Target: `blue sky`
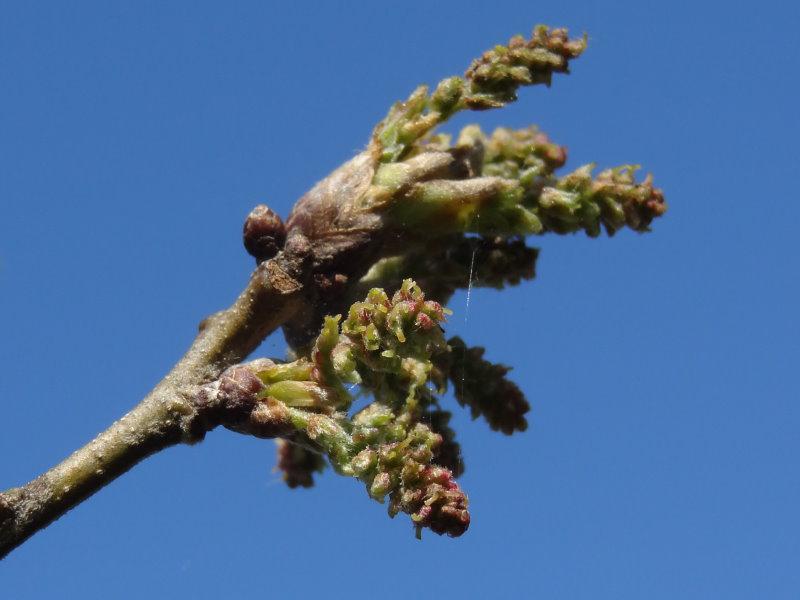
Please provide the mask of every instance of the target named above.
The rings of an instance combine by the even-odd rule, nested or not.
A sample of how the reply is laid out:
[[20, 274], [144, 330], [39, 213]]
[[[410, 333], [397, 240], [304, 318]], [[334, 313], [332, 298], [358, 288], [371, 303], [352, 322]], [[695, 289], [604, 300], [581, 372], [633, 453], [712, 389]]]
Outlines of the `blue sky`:
[[[473, 525], [462, 539], [415, 538], [406, 518], [389, 519], [358, 483], [327, 473], [313, 490], [287, 490], [273, 472], [273, 443], [216, 430], [199, 446], [171, 449], [145, 462], [18, 549], [0, 567], [4, 598], [278, 597], [723, 598], [797, 598], [800, 593], [798, 342], [797, 166], [800, 8], [788, 2], [749, 3], [535, 2], [384, 3], [146, 2], [3, 2], [0, 24], [0, 333], [0, 488], [21, 484], [56, 463], [132, 407], [182, 354], [202, 317], [230, 303], [253, 266], [239, 244], [242, 220], [254, 203], [266, 202], [284, 215], [304, 190], [364, 145], [374, 124], [416, 85], [460, 72], [483, 50], [541, 22], [589, 32], [588, 52], [550, 88], [523, 89], [518, 103], [503, 110], [457, 118], [448, 130], [476, 120], [485, 127], [538, 125], [569, 148], [570, 165], [640, 163], [664, 190], [671, 209], [645, 237], [625, 232], [612, 239], [542, 237], [537, 280], [506, 292], [479, 290], [455, 297], [449, 331], [487, 349], [487, 358], [508, 364], [533, 405], [528, 432], [507, 438], [455, 411], [467, 467], [462, 483], [470, 496]], [[275, 335], [258, 352], [279, 357], [286, 346]]]

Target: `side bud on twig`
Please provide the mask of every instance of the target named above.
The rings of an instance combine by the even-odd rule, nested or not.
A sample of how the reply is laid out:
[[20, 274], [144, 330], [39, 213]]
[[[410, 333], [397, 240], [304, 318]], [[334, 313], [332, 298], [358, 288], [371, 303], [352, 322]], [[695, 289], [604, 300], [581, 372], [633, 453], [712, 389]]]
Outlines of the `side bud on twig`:
[[275, 212], [266, 205], [261, 204], [256, 206], [246, 218], [243, 229], [243, 242], [247, 252], [253, 256], [259, 262], [272, 258], [280, 251], [286, 240], [286, 229], [282, 220]]

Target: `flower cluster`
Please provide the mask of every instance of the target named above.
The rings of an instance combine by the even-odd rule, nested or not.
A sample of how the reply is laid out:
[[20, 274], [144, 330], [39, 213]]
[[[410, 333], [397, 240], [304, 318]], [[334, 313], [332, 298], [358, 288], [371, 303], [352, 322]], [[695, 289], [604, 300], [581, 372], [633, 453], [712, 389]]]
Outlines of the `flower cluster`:
[[429, 96], [427, 86], [418, 87], [406, 101], [395, 104], [385, 119], [377, 127], [373, 137], [381, 147], [381, 162], [393, 162], [403, 159], [411, 152], [415, 143], [460, 110], [482, 110], [501, 107], [515, 100], [517, 88], [524, 85], [550, 84], [553, 73], [567, 73], [569, 62], [582, 53], [586, 45], [585, 39], [570, 40], [565, 29], [551, 29], [540, 25], [535, 28], [531, 38], [527, 41], [521, 36], [514, 36], [507, 46], [497, 46], [472, 63], [463, 77], [451, 77], [442, 81]]
[[417, 528], [428, 527], [436, 533], [459, 536], [467, 529], [470, 520], [466, 495], [461, 490], [448, 469], [432, 464], [437, 448], [442, 444], [442, 437], [423, 424], [415, 422], [413, 411], [406, 410], [397, 415], [386, 405], [376, 401], [354, 417], [353, 443], [358, 452], [352, 462], [353, 473], [366, 482], [371, 496], [380, 501], [389, 495], [389, 512], [392, 516], [402, 511], [410, 515]]
[[[630, 165], [606, 170], [593, 178], [590, 164], [561, 177], [556, 173], [566, 163], [567, 151], [534, 126], [518, 130], [499, 128], [487, 135], [474, 125], [466, 126], [455, 139], [433, 130], [459, 111], [496, 108], [515, 100], [519, 86], [550, 83], [554, 73], [568, 73], [570, 61], [584, 52], [587, 38], [569, 39], [566, 30], [538, 26], [529, 40], [514, 36], [507, 46], [496, 46], [470, 65], [464, 76], [444, 79], [432, 91], [421, 85], [405, 101], [396, 103], [375, 129], [367, 148], [312, 188], [295, 206], [284, 229], [263, 210], [252, 214], [244, 231], [249, 250], [259, 259], [271, 255], [283, 240], [306, 240], [314, 284], [304, 291], [303, 305], [283, 327], [297, 361], [254, 365], [218, 389], [231, 391], [237, 407], [224, 424], [256, 435], [287, 438], [279, 446], [279, 466], [289, 486], [311, 486], [324, 454], [336, 472], [362, 480], [372, 498], [388, 502], [389, 514], [408, 513], [417, 528], [458, 536], [469, 526], [467, 497], [454, 480], [465, 470], [460, 449], [439, 398], [449, 383], [457, 402], [504, 434], [526, 430], [529, 405], [520, 389], [507, 378], [509, 367], [488, 362], [483, 348], [469, 347], [457, 336], [446, 342], [441, 327], [448, 312], [443, 306], [457, 289], [474, 285], [500, 289], [533, 278], [538, 251], [526, 245], [524, 236], [583, 231], [592, 238], [605, 229], [610, 236], [624, 227], [642, 233], [667, 209], [661, 191], [654, 187], [650, 176], [637, 183]], [[355, 389], [374, 400], [367, 407], [351, 415]]]
[[428, 380], [432, 367], [431, 356], [447, 347], [440, 326], [449, 312], [440, 303], [426, 299], [420, 287], [412, 279], [406, 279], [391, 299], [381, 288], [372, 288], [365, 300], [352, 304], [347, 318], [342, 325], [342, 335], [350, 341], [353, 357], [362, 366], [360, 383], [375, 394], [376, 398], [393, 406], [397, 406], [402, 402], [409, 405], [416, 405], [418, 398], [418, 392]]
[[[323, 470], [322, 452], [337, 472], [363, 480], [371, 496], [382, 502], [388, 497], [389, 514], [409, 513], [417, 529], [428, 528], [439, 534], [461, 535], [469, 526], [468, 499], [455, 481], [450, 466], [458, 473], [463, 470], [445, 413], [434, 409], [435, 401], [427, 384], [439, 374], [432, 357], [449, 351], [440, 326], [448, 312], [437, 302], [428, 300], [415, 282], [406, 279], [390, 298], [382, 289], [371, 289], [363, 300], [352, 304], [346, 319], [328, 317], [309, 355], [284, 364], [264, 359], [233, 367], [204, 392], [204, 402], [228, 428], [262, 437], [283, 437], [278, 446], [278, 467], [290, 487], [313, 485], [313, 473]], [[347, 384], [358, 384], [361, 390], [374, 396], [374, 402], [352, 416], [346, 414], [354, 399]]]
[[493, 363], [484, 359], [485, 350], [480, 347], [468, 347], [460, 337], [453, 337], [448, 342], [448, 352], [438, 357], [437, 363], [450, 380], [454, 389], [454, 394], [460, 405], [469, 407], [473, 419], [483, 416], [493, 430], [498, 430], [508, 435], [527, 429], [526, 413], [530, 410], [530, 406], [520, 388], [506, 377], [511, 368], [504, 365]]
[[[433, 179], [415, 183], [396, 195], [386, 210], [387, 219], [441, 236], [461, 232], [503, 237], [532, 235], [550, 232], [562, 234], [584, 231], [591, 237], [598, 237], [603, 225], [610, 236], [626, 226], [635, 231], [645, 232], [654, 218], [664, 215], [667, 207], [661, 190], [653, 186], [652, 176], [648, 175], [642, 182], [637, 182], [634, 175], [636, 167], [628, 165], [602, 171], [596, 178], [591, 177], [594, 165], [586, 165], [563, 177], [556, 177], [552, 172], [563, 163], [564, 151], [538, 133], [527, 130], [512, 132], [502, 130], [489, 139], [481, 166], [483, 176], [466, 179]], [[479, 144], [479, 137], [474, 137], [470, 143]]]
[[[510, 368], [484, 359], [484, 348], [469, 347], [457, 336], [445, 342], [442, 326], [449, 311], [443, 306], [457, 289], [475, 285], [500, 289], [533, 278], [538, 252], [523, 241], [527, 235], [583, 233], [596, 238], [604, 228], [610, 237], [624, 227], [642, 233], [667, 210], [662, 192], [653, 186], [651, 175], [637, 183], [632, 165], [592, 173], [592, 164], [561, 177], [556, 173], [566, 162], [567, 151], [534, 126], [518, 130], [499, 128], [487, 136], [474, 124], [463, 129], [453, 145], [451, 136], [433, 131], [459, 111], [497, 108], [515, 100], [519, 86], [551, 83], [553, 73], [564, 73], [585, 48], [587, 39], [570, 39], [566, 30], [537, 26], [529, 40], [518, 36], [475, 59], [463, 77], [447, 77], [432, 91], [421, 85], [403, 102], [398, 102], [375, 128], [367, 148], [316, 184], [296, 203], [286, 222], [264, 204], [254, 208], [243, 226], [243, 243], [258, 265], [249, 285], [231, 308], [204, 321], [196, 344], [151, 396], [130, 414], [148, 431], [123, 436], [131, 455], [111, 452], [112, 477], [143, 456], [178, 440], [196, 442], [217, 425], [262, 438], [278, 438], [278, 469], [289, 487], [310, 487], [327, 460], [336, 473], [361, 480], [372, 498], [388, 504], [388, 514], [408, 513], [419, 536], [422, 529], [458, 537], [470, 526], [467, 497], [454, 479], [465, 471], [460, 448], [439, 398], [451, 384], [456, 401], [505, 435], [526, 430], [529, 405], [521, 390], [506, 377]], [[104, 469], [63, 467], [65, 463], [23, 488], [45, 498], [36, 519], [49, 522], [97, 487]], [[282, 327], [294, 361], [282, 362], [263, 359], [227, 367], [215, 382], [200, 384], [251, 351], [276, 327]], [[35, 487], [57, 470], [98, 474], [52, 512], [46, 502], [58, 496], [50, 485]], [[15, 544], [27, 533], [9, 530], [8, 519], [28, 519], [32, 511], [13, 509], [7, 492], [0, 495], [0, 524]], [[115, 444], [119, 422], [92, 443]], [[357, 393], [372, 397], [372, 403], [356, 412], [352, 408]], [[93, 457], [68, 458], [94, 466], [103, 455], [92, 450]], [[197, 392], [190, 404], [184, 396]]]
[[474, 61], [465, 75], [469, 88], [465, 101], [467, 105], [474, 109], [496, 108], [515, 100], [517, 88], [523, 85], [541, 84], [550, 85], [553, 73], [567, 73], [570, 59], [577, 58], [586, 49], [586, 38], [570, 40], [566, 28], [551, 29], [542, 25], [535, 27], [531, 38], [527, 40], [521, 36], [514, 36], [507, 46], [498, 46], [484, 53], [482, 57]]
[[371, 497], [381, 501], [388, 496], [390, 515], [407, 512], [418, 528], [427, 527], [437, 533], [455, 536], [462, 534], [470, 523], [466, 496], [456, 484], [450, 471], [433, 463], [443, 440], [442, 436], [420, 421], [428, 396], [427, 384], [433, 368], [431, 356], [447, 349], [439, 324], [444, 321], [446, 310], [437, 302], [427, 300], [419, 286], [411, 280], [405, 280], [391, 298], [380, 288], [370, 290], [365, 299], [352, 305], [345, 320], [338, 326], [338, 318], [328, 318], [312, 352], [313, 367], [310, 378], [322, 388], [338, 390], [336, 395], [341, 394], [344, 382], [357, 383], [374, 396], [375, 402], [349, 419], [343, 416], [303, 415], [292, 408], [293, 422], [326, 451], [337, 471], [357, 477], [366, 483]]
[[[305, 352], [328, 314], [342, 313], [365, 285], [396, 286], [398, 278], [413, 276], [423, 283], [434, 299], [441, 301], [471, 278], [474, 260], [462, 261], [464, 248], [470, 258], [491, 245], [498, 269], [487, 275], [491, 261], [478, 261], [482, 285], [498, 287], [530, 277], [536, 252], [519, 241], [525, 236], [549, 233], [566, 234], [581, 231], [594, 238], [604, 227], [610, 236], [624, 226], [641, 233], [648, 230], [652, 220], [666, 212], [662, 191], [654, 187], [650, 176], [637, 183], [631, 167], [612, 168], [592, 178], [590, 165], [560, 178], [556, 173], [566, 162], [566, 149], [535, 127], [513, 130], [502, 127], [486, 135], [474, 124], [464, 128], [453, 144], [450, 136], [433, 131], [457, 111], [496, 107], [513, 100], [520, 85], [550, 83], [553, 73], [567, 73], [570, 61], [582, 53], [586, 39], [569, 39], [566, 30], [537, 27], [529, 41], [516, 36], [507, 46], [497, 46], [473, 63], [464, 77], [445, 78], [431, 93], [423, 85], [405, 101], [396, 104], [376, 128], [366, 149], [314, 186], [295, 206], [287, 222], [287, 239], [300, 236], [310, 241], [317, 285], [304, 307], [283, 328], [290, 345]], [[482, 238], [481, 243], [471, 240], [474, 233]]]
[[482, 287], [500, 290], [534, 278], [538, 249], [527, 246], [523, 239], [495, 237], [467, 237], [459, 234], [430, 240], [424, 248], [379, 260], [353, 288], [354, 297], [363, 295], [367, 290], [377, 286], [388, 289], [398, 289], [404, 278], [411, 277], [425, 290], [426, 296], [442, 304], [446, 304], [456, 290], [461, 289]]
[[482, 144], [485, 149], [482, 174], [486, 176], [494, 176], [518, 180], [525, 189], [533, 188], [536, 181], [551, 176], [553, 172], [565, 164], [567, 157], [566, 148], [551, 141], [548, 135], [534, 126], [517, 130], [502, 127], [494, 130], [490, 136], [485, 136], [475, 124], [462, 129], [459, 139], [459, 145], [469, 145]]
[[603, 171], [596, 178], [592, 178], [593, 165], [587, 165], [558, 180], [554, 186], [544, 188], [537, 202], [537, 214], [547, 229], [560, 233], [567, 233], [584, 229], [589, 236], [594, 237], [600, 235], [600, 225], [604, 226], [609, 236], [625, 226], [637, 231], [647, 231], [653, 219], [664, 214], [667, 208], [661, 190], [654, 187], [649, 174], [642, 183], [636, 183], [634, 175], [636, 167], [629, 165]]
[[603, 172], [593, 181], [589, 165], [559, 180], [553, 173], [566, 162], [566, 150], [533, 126], [516, 131], [500, 127], [487, 137], [476, 125], [464, 128], [453, 146], [448, 135], [433, 134], [433, 129], [459, 110], [497, 108], [516, 99], [516, 91], [521, 85], [550, 84], [553, 74], [568, 72], [569, 62], [585, 50], [586, 38], [569, 40], [566, 30], [538, 26], [529, 40], [516, 35], [507, 46], [497, 46], [472, 63], [464, 78], [454, 77], [443, 80], [429, 96], [426, 86], [418, 88], [405, 102], [397, 103], [376, 130], [372, 141], [381, 164], [376, 167], [369, 205], [384, 208], [389, 221], [438, 236], [461, 232], [492, 236], [521, 236], [551, 232], [562, 234], [582, 230], [592, 237], [598, 235], [602, 224], [611, 235], [625, 224], [636, 231], [646, 231], [650, 222], [666, 210], [661, 192], [653, 187], [649, 177], [637, 185], [631, 168], [624, 166]]

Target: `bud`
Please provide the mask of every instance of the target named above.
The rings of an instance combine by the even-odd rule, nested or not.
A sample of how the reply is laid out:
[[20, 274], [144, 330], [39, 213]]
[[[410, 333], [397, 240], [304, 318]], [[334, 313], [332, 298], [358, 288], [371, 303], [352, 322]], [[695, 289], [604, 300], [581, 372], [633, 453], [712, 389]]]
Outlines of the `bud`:
[[282, 248], [286, 239], [286, 229], [280, 217], [266, 205], [260, 204], [255, 207], [248, 216], [243, 226], [243, 242], [246, 249], [259, 263], [275, 256]]
[[374, 450], [368, 448], [358, 453], [352, 460], [351, 463], [354, 474], [359, 477], [367, 473], [377, 465], [377, 456]]
[[243, 415], [249, 413], [257, 402], [259, 394], [265, 386], [249, 365], [237, 365], [226, 370], [219, 379], [219, 394], [226, 410], [232, 414]]
[[276, 440], [278, 451], [278, 460], [277, 469], [283, 473], [283, 479], [289, 488], [303, 487], [307, 488], [312, 487], [314, 483], [313, 474], [321, 472], [325, 469], [325, 462], [320, 453], [303, 446], [284, 439]]
[[375, 477], [372, 482], [368, 493], [375, 499], [382, 501], [384, 497], [392, 487], [391, 477], [389, 473], [385, 472], [380, 472]]
[[460, 77], [451, 77], [440, 82], [431, 97], [430, 105], [432, 109], [444, 115], [449, 115], [455, 111], [462, 96], [464, 84]]

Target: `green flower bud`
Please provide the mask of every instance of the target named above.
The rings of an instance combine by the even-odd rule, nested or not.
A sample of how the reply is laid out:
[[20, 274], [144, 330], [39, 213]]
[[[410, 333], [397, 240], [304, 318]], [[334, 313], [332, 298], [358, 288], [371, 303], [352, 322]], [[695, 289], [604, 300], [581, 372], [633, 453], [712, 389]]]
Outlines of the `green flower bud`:
[[375, 499], [382, 502], [386, 495], [392, 487], [391, 476], [386, 472], [381, 472], [375, 476], [370, 486], [369, 491], [370, 496]]

